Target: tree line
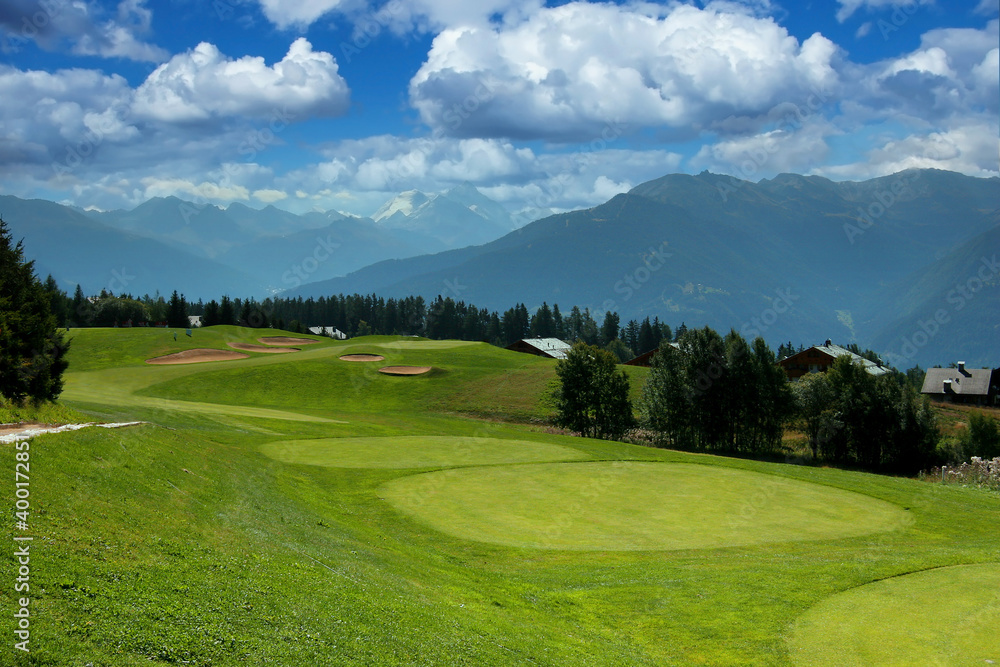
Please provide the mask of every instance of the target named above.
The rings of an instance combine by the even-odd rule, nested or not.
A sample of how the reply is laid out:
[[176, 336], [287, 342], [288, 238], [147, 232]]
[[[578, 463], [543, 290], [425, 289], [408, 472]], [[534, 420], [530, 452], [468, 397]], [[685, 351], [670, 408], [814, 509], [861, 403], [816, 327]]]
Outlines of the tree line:
[[944, 455], [937, 447], [939, 436], [935, 416], [926, 397], [920, 396], [901, 372], [875, 376], [846, 356], [839, 358], [827, 373], [809, 374], [797, 383], [789, 383], [773, 352], [761, 337], [749, 342], [733, 329], [726, 337], [707, 327], [684, 332], [674, 346], [663, 343], [655, 354], [638, 403], [638, 419], [633, 417], [628, 377], [620, 370], [615, 371], [611, 353], [580, 342], [556, 368], [561, 382], [556, 396], [558, 425], [588, 436], [621, 439], [628, 434], [635, 440], [677, 449], [755, 456], [784, 453], [783, 438], [786, 427], [796, 425], [806, 432], [814, 459], [876, 471], [912, 473], [936, 464]]
[[333, 295], [328, 297], [245, 299], [223, 296], [217, 300], [190, 302], [176, 291], [167, 299], [158, 294], [152, 296], [114, 295], [105, 291], [88, 298], [78, 285], [72, 298], [61, 291], [50, 275], [44, 284], [59, 325], [64, 327], [165, 326], [176, 328], [187, 328], [189, 315], [201, 316], [201, 326], [232, 325], [254, 328], [277, 328], [301, 333], [312, 327], [334, 327], [350, 337], [369, 335], [419, 335], [433, 339], [452, 339], [487, 342], [504, 347], [523, 338], [534, 337], [581, 341], [604, 348], [622, 362], [657, 348], [663, 340], [674, 341], [688, 329], [683, 322], [675, 331], [656, 317], [629, 321], [621, 326], [619, 314], [607, 311], [599, 323], [587, 308], [573, 307], [565, 314], [557, 304], [544, 303], [532, 312], [521, 302], [502, 312], [441, 296], [427, 303], [423, 297], [385, 298], [374, 295]]

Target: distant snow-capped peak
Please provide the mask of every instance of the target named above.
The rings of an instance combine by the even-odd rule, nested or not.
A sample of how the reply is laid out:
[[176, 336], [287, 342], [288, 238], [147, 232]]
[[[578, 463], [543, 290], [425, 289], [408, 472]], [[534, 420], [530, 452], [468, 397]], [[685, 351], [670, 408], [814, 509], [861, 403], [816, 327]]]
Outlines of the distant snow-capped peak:
[[405, 216], [411, 215], [415, 210], [428, 201], [428, 197], [422, 193], [416, 190], [412, 190], [401, 193], [383, 205], [372, 217], [375, 222], [379, 222], [401, 212]]

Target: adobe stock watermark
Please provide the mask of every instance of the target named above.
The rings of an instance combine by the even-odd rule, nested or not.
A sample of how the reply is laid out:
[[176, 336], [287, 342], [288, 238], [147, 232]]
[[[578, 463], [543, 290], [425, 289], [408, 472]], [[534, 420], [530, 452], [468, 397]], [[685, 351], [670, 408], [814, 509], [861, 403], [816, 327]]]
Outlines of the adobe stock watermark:
[[856, 224], [848, 222], [843, 224], [843, 229], [850, 244], [855, 244], [858, 237], [862, 236], [869, 229], [874, 226], [879, 219], [900, 200], [905, 193], [909, 192], [912, 184], [920, 175], [915, 173], [910, 175], [900, 175], [898, 179], [894, 180], [886, 190], [876, 190], [874, 200], [867, 206], [858, 206]]
[[996, 276], [1000, 275], [1000, 265], [995, 254], [989, 258], [983, 256], [975, 273], [962, 282], [958, 283], [945, 295], [944, 300], [951, 308], [938, 308], [931, 316], [924, 320], [918, 320], [916, 331], [902, 338], [899, 354], [889, 353], [885, 355], [891, 365], [901, 368], [911, 360], [941, 332], [942, 327], [951, 322], [953, 314], [962, 310], [975, 298], [976, 294], [993, 282]]
[[14, 632], [16, 640], [13, 645], [14, 650], [30, 653], [31, 613], [30, 583], [31, 567], [31, 559], [30, 548], [33, 537], [23, 534], [29, 531], [30, 508], [30, 439], [15, 443], [15, 468], [14, 472], [15, 492], [14, 506], [15, 529], [22, 534], [13, 536], [15, 550], [12, 556], [16, 567], [16, 575], [13, 588], [14, 592], [24, 596], [15, 598], [13, 617], [16, 623]]
[[378, 38], [384, 30], [388, 29], [393, 19], [401, 15], [405, 8], [402, 0], [392, 0], [375, 12], [369, 13], [365, 16], [355, 21], [355, 29], [350, 42], [341, 42], [339, 46], [341, 59], [343, 63], [349, 64]]
[[63, 156], [52, 162], [51, 167], [56, 177], [64, 177], [69, 175], [88, 160], [93, 157], [101, 145], [106, 141], [108, 136], [121, 127], [129, 118], [131, 111], [127, 106], [120, 105], [109, 109], [104, 113], [97, 115], [96, 121], [88, 122], [86, 130], [79, 139], [66, 145]]
[[[104, 290], [112, 296], [125, 294], [129, 285], [138, 277], [133, 274], [129, 273], [129, 269], [123, 265], [120, 271], [116, 269], [111, 270], [109, 279]], [[97, 306], [86, 297], [76, 308], [73, 312], [75, 316], [74, 323], [76, 327], [87, 327], [92, 326], [98, 315]]]
[[254, 24], [254, 17], [242, 6], [251, 4], [250, 0], [212, 0], [210, 5], [217, 18], [222, 21], [234, 21], [245, 28], [251, 28]]
[[[621, 303], [627, 302], [652, 279], [653, 275], [665, 266], [674, 253], [666, 252], [669, 242], [663, 241], [657, 246], [650, 245], [642, 258], [641, 263], [632, 270], [623, 275], [622, 279], [617, 281], [613, 287], [615, 293], [621, 295]], [[599, 319], [609, 312], [616, 312], [620, 304], [617, 299], [610, 298], [601, 303], [601, 311], [595, 311], [594, 316]]]
[[[478, 86], [460, 102], [456, 102], [453, 106], [442, 114], [442, 118], [452, 132], [457, 131], [462, 125], [485, 105], [495, 98], [496, 90], [486, 78], [480, 78]], [[421, 172], [423, 166], [435, 149], [436, 143], [445, 137], [445, 128], [437, 126], [431, 134], [429, 143], [422, 145], [418, 143], [415, 149], [402, 158], [397, 172], [388, 176], [385, 183], [386, 188], [402, 180], [407, 181], [411, 180]]]
[[22, 15], [20, 28], [17, 33], [5, 37], [8, 48], [10, 42], [16, 48], [31, 40], [36, 40], [43, 31], [50, 26], [57, 16], [66, 5], [50, 0], [40, 0], [37, 4], [39, 10]]
[[[758, 315], [753, 317], [741, 326], [740, 335], [749, 343], [761, 336], [778, 321], [781, 316], [794, 308], [794, 304], [800, 297], [792, 293], [791, 288], [779, 288], [775, 290], [776, 296], [772, 301], [771, 306], [765, 309]], [[730, 363], [741, 360], [752, 348], [748, 346], [740, 348], [740, 355], [730, 361], [724, 354], [719, 354], [704, 368], [700, 368], [690, 394], [695, 397], [701, 396], [711, 388], [723, 375], [730, 367]]]
[[771, 479], [763, 484], [759, 485], [756, 491], [744, 498], [738, 511], [734, 514], [728, 514], [725, 524], [730, 530], [737, 529], [753, 524], [761, 513], [773, 509], [780, 486], [776, 479]]
[[319, 267], [331, 259], [336, 251], [341, 248], [341, 244], [333, 239], [333, 234], [328, 234], [325, 238], [317, 236], [315, 245], [311, 253], [307, 254], [301, 261], [294, 264], [282, 274], [282, 282], [290, 289], [296, 288], [307, 282], [312, 275], [318, 271]]
[[[593, 165], [597, 162], [597, 155], [607, 149], [628, 131], [630, 125], [617, 119], [606, 123], [600, 134], [578, 150], [572, 156], [578, 170]], [[566, 169], [558, 174], [544, 172], [543, 192], [532, 199], [533, 206], [538, 209], [546, 208], [554, 204], [558, 199], [564, 195], [573, 181], [573, 177]]]
[[794, 304], [800, 297], [792, 292], [790, 287], [775, 289], [776, 296], [772, 301], [771, 306], [765, 309], [757, 316], [744, 323], [740, 330], [742, 336], [749, 341], [762, 336], [778, 321], [780, 317], [794, 308]]
[[464, 292], [468, 289], [468, 285], [462, 285], [458, 276], [453, 279], [445, 279], [443, 283], [445, 290], [441, 293], [447, 296], [452, 296], [456, 299], [459, 299]]
[[[724, 204], [727, 202], [730, 195], [738, 191], [754, 178], [781, 149], [777, 142], [766, 142], [752, 150], [744, 151], [745, 159], [739, 164], [738, 175], [731, 176], [728, 182], [719, 182], [716, 187]], [[814, 88], [801, 104], [787, 102], [776, 105], [768, 112], [768, 116], [781, 116], [773, 132], [793, 132], [803, 127], [807, 119], [820, 111], [828, 98], [820, 91]]]
[[[273, 108], [265, 125], [250, 129], [236, 147], [237, 154], [244, 158], [243, 164], [251, 164], [260, 153], [279, 143], [278, 137], [297, 117], [285, 106], [280, 108]], [[195, 196], [196, 202], [182, 202], [178, 207], [185, 224], [190, 224], [192, 219], [200, 214], [210, 203], [209, 198], [203, 195]], [[216, 185], [220, 189], [231, 188], [239, 169], [237, 163], [228, 162], [221, 165], [222, 175]]]
[[882, 36], [884, 41], [888, 41], [893, 34], [898, 31], [919, 11], [921, 3], [916, 1], [912, 1], [902, 5], [896, 5], [887, 22], [885, 19], [879, 19], [876, 24]]

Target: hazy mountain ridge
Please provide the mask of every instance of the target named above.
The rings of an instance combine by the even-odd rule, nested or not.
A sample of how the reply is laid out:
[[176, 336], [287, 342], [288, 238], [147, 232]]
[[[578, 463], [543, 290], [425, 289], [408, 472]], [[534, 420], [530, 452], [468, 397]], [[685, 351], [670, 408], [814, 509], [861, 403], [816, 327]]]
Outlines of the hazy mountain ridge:
[[873, 332], [871, 342], [897, 365], [910, 365], [912, 359], [931, 361], [923, 349], [940, 347], [949, 351], [951, 357], [937, 360], [941, 365], [964, 360], [972, 367], [1000, 365], [1000, 229], [1000, 211], [994, 226], [902, 280], [881, 290], [874, 298], [868, 320]]
[[[73, 248], [63, 248], [57, 225], [47, 228], [58, 233], [27, 250], [71, 291], [80, 282], [88, 292], [106, 288], [101, 265], [115, 260], [123, 239], [147, 239], [151, 244], [131, 244], [128, 257], [132, 263], [149, 267], [161, 266], [157, 257], [171, 257], [159, 280], [152, 274], [141, 284], [152, 290], [172, 290], [178, 285], [169, 266], [197, 266], [205, 279], [199, 284], [186, 285], [188, 296], [211, 298], [224, 293], [262, 296], [309, 282], [340, 276], [385, 259], [404, 258], [487, 242], [505, 234], [514, 227], [509, 212], [467, 184], [431, 198], [415, 191], [400, 194], [380, 209], [381, 221], [331, 211], [296, 214], [270, 206], [257, 210], [237, 202], [225, 208], [208, 204], [197, 204], [174, 197], [155, 197], [130, 210], [99, 211], [62, 206], [74, 215], [68, 217], [50, 207], [61, 205], [46, 202], [45, 215], [37, 211], [42, 200], [22, 200], [6, 214], [15, 230], [21, 227], [12, 212], [16, 209], [20, 217], [36, 221], [48, 215], [48, 222], [62, 222], [78, 230], [83, 220], [90, 220], [101, 232], [101, 243], [91, 242], [99, 237], [75, 234]], [[71, 262], [65, 258], [70, 252], [78, 253]]]
[[159, 291], [166, 294], [175, 289], [192, 297], [209, 296], [206, 285], [229, 294], [260, 294], [265, 292], [265, 285], [252, 275], [175, 248], [152, 239], [106, 225], [71, 208], [43, 200], [24, 200], [10, 196], [0, 196], [0, 212], [16, 240], [23, 240], [27, 258], [34, 260], [36, 273], [42, 277], [52, 273], [64, 290], [72, 292], [79, 283], [89, 295], [105, 289], [114, 293], [153, 294]]
[[[531, 308], [544, 302], [617, 310], [624, 319], [657, 315], [664, 320], [761, 334], [775, 345], [784, 340], [813, 344], [830, 338], [843, 343], [854, 341], [890, 352], [894, 322], [905, 313], [878, 305], [885, 295], [899, 295], [900, 285], [922, 271], [930, 282], [948, 282], [945, 259], [995, 228], [1000, 178], [981, 179], [935, 170], [913, 170], [863, 183], [837, 183], [821, 177], [785, 174], [757, 183], [706, 173], [695, 176], [675, 174], [644, 183], [596, 208], [543, 218], [485, 246], [372, 266], [338, 279], [298, 289], [293, 294], [310, 295], [372, 291], [389, 297], [417, 293], [431, 299], [439, 293], [490, 308], [504, 308], [522, 300]], [[958, 349], [944, 333], [907, 360], [926, 364], [948, 362], [961, 349], [971, 364], [975, 348], [985, 357], [996, 342], [971, 324], [960, 337], [968, 342]], [[647, 260], [660, 249], [671, 256], [653, 271]], [[951, 326], [962, 328], [968, 320], [969, 311], [956, 313]], [[980, 303], [988, 312], [995, 294], [984, 290]]]

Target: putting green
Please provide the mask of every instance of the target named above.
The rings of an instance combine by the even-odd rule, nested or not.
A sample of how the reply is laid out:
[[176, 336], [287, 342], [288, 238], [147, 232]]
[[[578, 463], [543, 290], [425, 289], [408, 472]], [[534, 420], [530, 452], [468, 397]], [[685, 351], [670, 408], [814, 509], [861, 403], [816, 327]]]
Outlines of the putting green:
[[438, 530], [457, 537], [512, 546], [580, 550], [669, 550], [742, 546], [775, 542], [841, 538], [889, 530], [904, 523], [906, 513], [895, 505], [853, 492], [744, 470], [691, 464], [616, 461], [584, 463], [559, 463], [455, 469], [405, 477], [381, 485], [379, 494], [401, 511]]
[[844, 666], [891, 665], [975, 665], [1000, 664], [1000, 563], [939, 568], [879, 581], [832, 596], [807, 611], [794, 626], [789, 642], [789, 648], [793, 663], [802, 665], [835, 664]]
[[301, 440], [268, 443], [261, 448], [267, 456], [284, 462], [346, 468], [389, 468], [393, 469], [571, 460], [587, 459], [587, 455], [569, 447], [529, 441], [476, 437], [428, 436], [398, 436], [394, 437], [366, 437]]

